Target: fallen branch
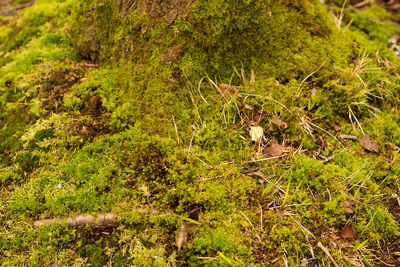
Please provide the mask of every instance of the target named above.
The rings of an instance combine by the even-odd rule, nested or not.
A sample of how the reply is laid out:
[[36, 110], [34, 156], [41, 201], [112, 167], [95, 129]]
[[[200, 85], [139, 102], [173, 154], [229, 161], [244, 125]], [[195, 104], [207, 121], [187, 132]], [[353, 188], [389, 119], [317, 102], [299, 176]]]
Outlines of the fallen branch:
[[36, 220], [32, 225], [36, 228], [42, 226], [48, 226], [54, 223], [61, 224], [66, 224], [73, 227], [79, 227], [87, 225], [94, 228], [99, 226], [103, 227], [107, 226], [110, 227], [115, 226], [118, 224], [117, 220], [117, 216], [111, 213], [107, 213], [105, 214], [101, 214], [96, 217], [89, 215], [85, 216], [83, 215], [79, 215], [75, 217], [62, 219], [57, 218], [51, 219]]
[[2, 12], [0, 12], [0, 15], [7, 15], [14, 12], [28, 7], [33, 6], [33, 4], [34, 4], [36, 0], [33, 0], [25, 4], [20, 5], [10, 9], [6, 10]]

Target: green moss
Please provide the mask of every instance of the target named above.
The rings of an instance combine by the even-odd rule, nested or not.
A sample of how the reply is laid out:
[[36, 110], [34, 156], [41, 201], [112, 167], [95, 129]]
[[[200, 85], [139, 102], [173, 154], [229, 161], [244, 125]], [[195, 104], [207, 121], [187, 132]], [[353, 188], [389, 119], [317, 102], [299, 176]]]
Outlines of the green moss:
[[[0, 29], [0, 111], [0, 154], [0, 182], [4, 189], [0, 193], [0, 254], [9, 256], [0, 259], [3, 265], [55, 265], [89, 265], [100, 266], [111, 263], [117, 266], [226, 265], [256, 266], [273, 262], [278, 265], [299, 265], [304, 258], [322, 262], [326, 256], [322, 250], [314, 248], [316, 241], [322, 242], [340, 265], [352, 265], [348, 258], [372, 256], [365, 265], [380, 264], [377, 243], [384, 247], [400, 235], [392, 202], [397, 187], [400, 165], [394, 145], [398, 145], [398, 62], [393, 52], [387, 48], [387, 39], [397, 32], [389, 23], [390, 14], [374, 5], [365, 12], [346, 11], [345, 21], [354, 17], [354, 22], [349, 29], [337, 28], [324, 5], [316, 0], [288, 1], [197, 1], [188, 16], [178, 18], [170, 25], [151, 23], [151, 14], [139, 16], [124, 9], [129, 1], [61, 1], [37, 0], [35, 5], [9, 18], [10, 23]], [[112, 212], [119, 217], [119, 226], [112, 229], [75, 228], [54, 224], [48, 227], [32, 228], [31, 223], [38, 219], [103, 213]], [[263, 127], [266, 147], [274, 139], [285, 148], [282, 155], [270, 158], [261, 156], [262, 148], [250, 141], [248, 129], [253, 122]], [[367, 132], [382, 148], [382, 153], [361, 155], [359, 142], [337, 138], [340, 133], [362, 135]], [[353, 224], [356, 231], [355, 249], [348, 252], [336, 238], [344, 224]], [[188, 240], [178, 253], [176, 241], [186, 217], [198, 222], [188, 231]], [[219, 83], [234, 84], [238, 90], [233, 97], [221, 96]], [[288, 124], [281, 128], [273, 126], [272, 118], [278, 118]], [[78, 53], [85, 58], [99, 61], [100, 67], [83, 62]], [[172, 47], [178, 55], [169, 59], [165, 56]], [[353, 215], [342, 205], [347, 201], [352, 204]], [[369, 16], [376, 20], [377, 24], [368, 24]], [[255, 115], [264, 117], [262, 121], [255, 122]], [[198, 216], [191, 213], [195, 209], [199, 210]], [[391, 257], [383, 262], [395, 262]]]
[[[324, 71], [325, 75], [332, 75], [330, 65], [335, 64], [346, 64], [352, 50], [350, 38], [337, 31], [333, 26], [332, 20], [323, 6], [317, 1], [302, 1], [294, 5], [287, 5], [278, 1], [199, 1], [192, 7], [188, 18], [178, 18], [173, 27], [176, 36], [174, 41], [171, 31], [162, 25], [147, 27], [142, 17], [117, 15], [117, 8], [106, 1], [87, 1], [77, 9], [72, 29], [78, 48], [85, 57], [115, 60], [119, 58], [134, 60], [153, 57], [160, 58], [167, 48], [179, 43], [183, 52], [180, 68], [191, 74], [199, 72], [229, 76], [235, 68], [243, 68], [247, 70], [251, 68], [263, 69], [268, 75], [282, 79], [305, 76], [319, 67], [324, 58], [328, 58]], [[87, 29], [84, 24], [93, 22], [94, 28]], [[141, 29], [146, 29], [145, 34], [140, 34]]]

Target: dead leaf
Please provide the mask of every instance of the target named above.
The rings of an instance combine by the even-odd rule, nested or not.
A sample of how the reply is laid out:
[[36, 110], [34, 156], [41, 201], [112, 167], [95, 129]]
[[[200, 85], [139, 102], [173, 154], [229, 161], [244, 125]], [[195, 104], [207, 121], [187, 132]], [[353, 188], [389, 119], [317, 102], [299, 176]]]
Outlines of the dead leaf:
[[270, 120], [270, 121], [273, 126], [278, 128], [279, 130], [283, 130], [287, 128], [288, 127], [287, 123], [275, 117]]
[[178, 252], [180, 251], [183, 246], [187, 243], [189, 230], [195, 225], [194, 223], [190, 222], [185, 222], [181, 227], [178, 232], [178, 237], [176, 241], [176, 244], [178, 248]]
[[394, 144], [389, 142], [385, 143], [385, 146], [386, 144], [389, 148], [391, 150], [396, 152], [400, 152], [400, 148]]
[[258, 114], [254, 116], [252, 120], [255, 121], [255, 124], [258, 124], [262, 122], [264, 118], [264, 115], [260, 114]]
[[344, 146], [349, 147], [352, 145], [346, 140], [343, 140], [342, 142]]
[[286, 150], [284, 146], [280, 145], [276, 140], [272, 140], [270, 145], [263, 150], [263, 155], [267, 157], [275, 157], [283, 155]]
[[345, 212], [349, 214], [353, 214], [354, 213], [353, 206], [351, 202], [347, 200], [342, 200], [343, 207]]
[[[224, 97], [230, 96], [231, 97], [236, 93], [239, 91], [235, 85], [231, 85], [231, 86], [227, 84], [223, 83], [219, 85], [219, 88], [221, 92]], [[239, 97], [241, 96], [238, 92], [237, 96]]]
[[251, 126], [250, 128], [250, 132], [251, 140], [257, 143], [261, 142], [262, 139], [264, 135], [263, 128], [260, 126]]
[[249, 106], [246, 102], [244, 105], [244, 109], [253, 110], [254, 109], [250, 104]]
[[352, 225], [346, 225], [340, 230], [340, 234], [343, 239], [353, 239], [355, 238], [355, 234], [354, 229]]
[[303, 258], [300, 264], [300, 267], [307, 267], [309, 265], [309, 261], [307, 259]]
[[354, 152], [358, 155], [365, 155], [365, 151], [364, 150], [361, 150]]
[[368, 136], [370, 135], [364, 135], [360, 140], [359, 142], [361, 146], [362, 147], [371, 152], [374, 152], [379, 153], [380, 151], [380, 147]]
[[256, 176], [261, 178], [265, 180], [268, 178], [262, 173], [263, 172], [258, 171], [251, 173], [250, 173], [246, 175], [252, 176]]
[[336, 125], [335, 125], [334, 129], [336, 132], [340, 132], [341, 131], [341, 127]]
[[314, 87], [311, 91], [311, 95], [312, 97], [316, 96], [317, 92], [317, 89], [315, 88]]

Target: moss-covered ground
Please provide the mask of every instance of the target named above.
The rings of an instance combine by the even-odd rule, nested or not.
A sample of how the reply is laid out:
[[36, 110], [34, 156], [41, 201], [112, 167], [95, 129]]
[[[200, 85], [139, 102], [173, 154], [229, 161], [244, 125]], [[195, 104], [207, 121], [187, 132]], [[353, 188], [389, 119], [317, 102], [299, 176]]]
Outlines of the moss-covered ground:
[[[354, 8], [340, 1], [329, 1], [324, 5], [318, 0], [287, 1], [263, 0], [200, 0], [192, 6], [187, 16], [177, 18], [172, 24], [152, 24], [144, 14], [127, 13], [123, 6], [129, 1], [92, 0], [36, 0], [32, 5], [14, 12], [6, 11], [30, 1], [0, 1], [0, 223], [0, 265], [5, 266], [105, 266], [334, 266], [395, 266], [400, 264], [400, 111], [400, 68], [393, 36], [400, 35], [399, 16], [372, 2], [361, 8]], [[112, 213], [118, 217], [118, 227], [76, 227], [57, 223], [33, 228], [36, 220], [101, 214]], [[380, 147], [377, 154], [368, 146], [358, 141], [367, 134]], [[264, 136], [254, 142], [250, 135], [261, 128]], [[343, 135], [354, 135], [358, 140], [345, 139]]]

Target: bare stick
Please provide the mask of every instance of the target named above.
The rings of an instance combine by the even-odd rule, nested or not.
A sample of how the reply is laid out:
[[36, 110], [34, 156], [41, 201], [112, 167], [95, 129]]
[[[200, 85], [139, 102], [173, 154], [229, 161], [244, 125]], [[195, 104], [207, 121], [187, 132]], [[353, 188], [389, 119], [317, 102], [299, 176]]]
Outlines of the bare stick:
[[62, 224], [66, 224], [73, 227], [78, 227], [87, 225], [91, 227], [104, 226], [115, 226], [118, 224], [117, 220], [117, 216], [111, 213], [104, 214], [100, 214], [96, 217], [89, 215], [79, 215], [75, 217], [66, 218], [62, 219], [57, 218], [49, 219], [38, 220], [33, 223], [34, 228], [40, 227], [41, 225], [48, 226], [54, 223]]
[[353, 140], [355, 141], [357, 140], [357, 136], [351, 135], [342, 134], [338, 136], [340, 137], [338, 138], [343, 139]]

